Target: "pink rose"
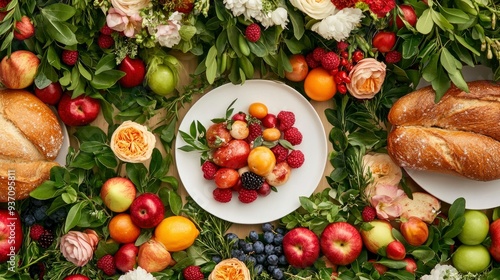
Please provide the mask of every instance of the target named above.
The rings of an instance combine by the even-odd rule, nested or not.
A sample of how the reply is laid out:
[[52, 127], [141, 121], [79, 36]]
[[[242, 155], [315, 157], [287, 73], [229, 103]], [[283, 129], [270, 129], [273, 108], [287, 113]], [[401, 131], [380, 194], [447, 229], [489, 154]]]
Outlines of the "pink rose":
[[106, 17], [106, 21], [108, 26], [112, 29], [119, 32], [123, 32], [126, 37], [132, 38], [141, 31], [142, 25], [142, 17], [138, 13], [133, 15], [129, 16], [120, 10], [114, 8], [110, 8]]
[[374, 97], [380, 90], [384, 82], [386, 74], [386, 65], [372, 58], [365, 58], [358, 62], [353, 68], [349, 75], [351, 82], [346, 84], [348, 91], [355, 97], [359, 99], [370, 99]]
[[394, 219], [400, 216], [402, 212], [402, 208], [399, 200], [407, 196], [406, 195], [403, 190], [399, 189], [397, 186], [391, 185], [380, 184], [373, 187], [373, 191], [372, 195], [369, 199], [372, 206], [376, 209], [378, 219]]
[[91, 230], [86, 230], [86, 232], [73, 231], [69, 231], [68, 233], [61, 237], [60, 244], [60, 250], [65, 258], [69, 261], [76, 265], [81, 267], [85, 265], [92, 259], [94, 251], [96, 247], [99, 240], [95, 231]]

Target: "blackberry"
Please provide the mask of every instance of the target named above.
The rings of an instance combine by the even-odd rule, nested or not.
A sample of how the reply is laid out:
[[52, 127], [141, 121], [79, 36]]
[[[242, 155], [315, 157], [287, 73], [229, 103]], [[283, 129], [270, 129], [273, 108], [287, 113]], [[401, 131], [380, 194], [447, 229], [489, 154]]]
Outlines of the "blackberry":
[[241, 175], [241, 179], [243, 188], [250, 190], [256, 190], [260, 188], [264, 182], [264, 178], [252, 172], [248, 171]]
[[40, 237], [38, 241], [40, 246], [45, 249], [49, 248], [52, 244], [55, 238], [53, 233], [49, 230], [46, 230]]

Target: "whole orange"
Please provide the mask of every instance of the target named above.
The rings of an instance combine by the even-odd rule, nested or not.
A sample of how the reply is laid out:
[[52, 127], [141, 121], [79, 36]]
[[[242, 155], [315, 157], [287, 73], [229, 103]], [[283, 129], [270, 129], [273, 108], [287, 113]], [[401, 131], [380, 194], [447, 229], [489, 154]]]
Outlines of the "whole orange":
[[264, 146], [260, 146], [251, 150], [249, 155], [247, 159], [248, 167], [252, 172], [256, 174], [261, 176], [265, 176], [269, 174], [274, 168], [276, 163], [276, 159], [274, 153], [268, 148]]
[[248, 111], [250, 115], [258, 119], [261, 119], [265, 117], [268, 113], [268, 109], [266, 105], [260, 102], [255, 102], [251, 104], [250, 105]]
[[310, 98], [315, 101], [325, 101], [330, 99], [334, 96], [337, 91], [336, 82], [335, 84], [334, 78], [328, 71], [320, 67], [319, 68], [315, 68], [310, 71], [305, 79], [304, 84], [304, 88], [306, 95]]
[[175, 252], [185, 250], [193, 244], [200, 233], [195, 224], [189, 219], [183, 216], [171, 216], [164, 219], [155, 229], [154, 235], [156, 240], [160, 242], [166, 247], [169, 252]]
[[120, 213], [111, 219], [108, 226], [109, 230], [110, 237], [114, 240], [119, 243], [134, 243], [141, 233], [141, 229], [133, 223], [131, 218], [129, 214], [125, 213]]

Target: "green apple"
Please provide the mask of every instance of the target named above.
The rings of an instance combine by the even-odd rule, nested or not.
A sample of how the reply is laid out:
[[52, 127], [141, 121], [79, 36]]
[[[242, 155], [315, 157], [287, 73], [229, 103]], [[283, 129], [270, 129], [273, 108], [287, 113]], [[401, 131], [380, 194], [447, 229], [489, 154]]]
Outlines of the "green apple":
[[452, 257], [452, 262], [454, 267], [459, 271], [463, 273], [471, 272], [472, 273], [478, 273], [483, 271], [489, 266], [491, 259], [490, 255], [487, 248], [482, 245], [460, 245], [454, 253]]
[[466, 210], [464, 214], [465, 220], [461, 233], [458, 235], [458, 239], [464, 244], [469, 245], [476, 245], [481, 243], [486, 237], [488, 233], [489, 229], [489, 220], [485, 213], [481, 211], [477, 210]]

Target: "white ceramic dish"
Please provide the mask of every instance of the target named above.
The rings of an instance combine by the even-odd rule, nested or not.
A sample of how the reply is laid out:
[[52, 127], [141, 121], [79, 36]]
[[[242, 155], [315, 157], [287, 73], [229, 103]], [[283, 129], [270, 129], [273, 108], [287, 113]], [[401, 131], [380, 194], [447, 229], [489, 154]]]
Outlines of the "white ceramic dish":
[[[62, 166], [66, 166], [66, 157], [69, 151], [70, 143], [68, 131], [65, 124], [58, 118], [59, 124], [60, 124], [63, 136], [63, 142], [59, 153], [55, 160], [58, 163]], [[55, 108], [51, 107], [51, 108], [57, 116], [57, 111]]]
[[[476, 181], [457, 176], [442, 174], [431, 172], [409, 169], [405, 169], [410, 177], [420, 186], [428, 192], [443, 201], [451, 204], [458, 198], [463, 197], [466, 201], [466, 209], [488, 209], [500, 206], [500, 199], [497, 198], [500, 196], [500, 180], [488, 181], [489, 182]], [[464, 67], [463, 74], [466, 81], [483, 80], [491, 80], [493, 75], [491, 69], [483, 66], [477, 66], [475, 67]], [[426, 81], [422, 81], [417, 88], [419, 88], [427, 85]]]
[[297, 169], [293, 169], [288, 182], [281, 186], [277, 187], [278, 192], [273, 192], [265, 197], [260, 197], [255, 201], [249, 204], [244, 204], [239, 201], [235, 192], [230, 203], [220, 203], [214, 200], [212, 193], [215, 187], [215, 182], [204, 179], [200, 166], [200, 154], [196, 152], [185, 152], [179, 149], [186, 144], [178, 132], [175, 153], [177, 167], [181, 181], [189, 194], [203, 209], [220, 218], [237, 224], [258, 224], [273, 221], [279, 219], [300, 207], [299, 196], [311, 196], [322, 178], [327, 160], [327, 142], [325, 133], [322, 123], [313, 107], [303, 96], [292, 88], [282, 83], [264, 80], [250, 80], [241, 85], [226, 84], [207, 93], [193, 105], [181, 122], [179, 130], [188, 132], [191, 122], [198, 119], [207, 129], [212, 123], [210, 119], [224, 117], [226, 109], [233, 100], [237, 99], [233, 106], [234, 112], [243, 111], [247, 112], [250, 104], [254, 102], [261, 102], [267, 105], [270, 113], [277, 113], [282, 110], [286, 110], [294, 112], [296, 116], [295, 126], [303, 133], [303, 142], [295, 147], [305, 154], [305, 164]]

